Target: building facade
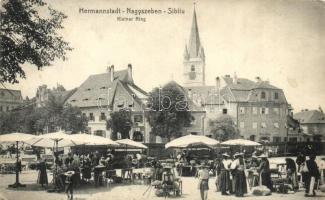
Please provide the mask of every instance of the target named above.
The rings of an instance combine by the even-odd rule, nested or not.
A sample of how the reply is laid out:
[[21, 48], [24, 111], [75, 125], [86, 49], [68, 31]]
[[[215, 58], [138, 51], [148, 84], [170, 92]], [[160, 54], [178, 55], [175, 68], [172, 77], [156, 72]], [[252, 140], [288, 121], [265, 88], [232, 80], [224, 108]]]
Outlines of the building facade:
[[263, 141], [278, 142], [286, 140], [287, 132], [288, 131], [286, 126], [288, 111], [288, 104], [282, 89], [275, 87], [268, 82], [258, 78], [254, 81], [243, 78], [238, 78], [236, 74], [232, 77], [229, 74], [222, 77], [216, 77], [215, 85], [209, 86], [205, 85], [205, 57], [203, 47], [200, 41], [196, 12], [194, 8], [192, 24], [189, 43], [185, 46], [184, 59], [184, 81], [183, 85], [190, 99], [198, 106], [206, 112], [203, 118], [203, 129], [202, 134], [206, 135], [210, 135], [209, 125], [209, 121], [214, 119], [221, 115], [229, 115], [233, 120], [240, 133], [243, 138], [258, 141]]
[[22, 95], [20, 90], [18, 90], [4, 89], [0, 88], [0, 112], [9, 112], [12, 110], [17, 108], [22, 105], [23, 101]]
[[325, 140], [325, 115], [322, 110], [322, 109], [318, 110], [303, 110], [300, 112], [293, 114], [293, 118], [299, 121], [300, 125], [300, 131], [302, 135], [301, 140], [307, 142], [311, 141], [318, 142], [324, 142]]
[[150, 142], [150, 127], [145, 118], [145, 112], [147, 97], [147, 93], [136, 85], [133, 80], [132, 73], [132, 65], [129, 64], [126, 70], [115, 71], [114, 66], [108, 67], [106, 73], [91, 75], [88, 78], [66, 102], [81, 109], [83, 114], [88, 117], [88, 133], [105, 137], [111, 137], [111, 131], [106, 128], [106, 120], [110, 117], [110, 113], [124, 109], [130, 110], [133, 124], [130, 133], [130, 138], [138, 141], [147, 143]]

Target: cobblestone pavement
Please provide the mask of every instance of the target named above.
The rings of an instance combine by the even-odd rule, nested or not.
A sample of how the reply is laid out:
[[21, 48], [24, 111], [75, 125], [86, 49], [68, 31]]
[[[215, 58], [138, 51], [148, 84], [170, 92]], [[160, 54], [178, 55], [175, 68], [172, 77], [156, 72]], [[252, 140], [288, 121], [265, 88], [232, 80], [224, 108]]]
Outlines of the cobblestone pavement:
[[[111, 189], [104, 187], [95, 188], [94, 186], [89, 185], [76, 189], [74, 197], [75, 200], [105, 200], [109, 199], [120, 200], [131, 200], [164, 199], [164, 197], [156, 197], [154, 193], [154, 188], [150, 189], [145, 193], [148, 188], [146, 185], [134, 184], [132, 185], [128, 184], [124, 185], [120, 184], [118, 185], [113, 185]], [[28, 185], [26, 188], [14, 189], [8, 189], [6, 185], [13, 183], [15, 179], [15, 175], [13, 174], [0, 175], [0, 200], [4, 199], [7, 200], [66, 200], [67, 198], [64, 193], [49, 193], [36, 184], [37, 176], [37, 171], [24, 171], [21, 175], [21, 182]], [[197, 189], [197, 179], [190, 177], [183, 177], [183, 195], [180, 197], [170, 197], [170, 199], [188, 199], [199, 200], [199, 192]], [[305, 199], [303, 190], [292, 194], [280, 194], [274, 193], [270, 196], [262, 197], [258, 197], [248, 194], [243, 198], [248, 200], [255, 199], [276, 200], [274, 199], [300, 200]], [[215, 192], [214, 179], [213, 177], [209, 182], [210, 189], [208, 196], [208, 200], [237, 199], [237, 197], [233, 196], [221, 196], [219, 192]], [[311, 199], [325, 199], [325, 193], [321, 193], [319, 192], [317, 197]], [[51, 176], [49, 174], [49, 180], [51, 180]]]

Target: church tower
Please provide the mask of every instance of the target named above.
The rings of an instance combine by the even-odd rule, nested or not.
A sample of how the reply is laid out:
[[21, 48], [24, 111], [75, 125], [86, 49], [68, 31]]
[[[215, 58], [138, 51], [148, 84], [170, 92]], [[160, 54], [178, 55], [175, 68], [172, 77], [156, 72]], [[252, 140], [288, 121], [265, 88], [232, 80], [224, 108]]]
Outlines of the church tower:
[[201, 45], [198, 27], [195, 6], [194, 8], [193, 19], [192, 24], [189, 41], [188, 45], [185, 45], [184, 58], [183, 65], [184, 63], [184, 86], [186, 87], [199, 86], [204, 86], [205, 84], [205, 57], [203, 48]]

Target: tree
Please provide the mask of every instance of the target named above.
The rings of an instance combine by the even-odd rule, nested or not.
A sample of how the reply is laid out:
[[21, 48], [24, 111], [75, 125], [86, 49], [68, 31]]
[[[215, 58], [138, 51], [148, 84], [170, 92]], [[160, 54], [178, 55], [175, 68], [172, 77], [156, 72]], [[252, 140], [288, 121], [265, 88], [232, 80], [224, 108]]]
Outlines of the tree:
[[25, 73], [22, 67], [23, 64], [28, 63], [36, 66], [39, 71], [42, 67], [51, 65], [56, 58], [66, 60], [66, 52], [72, 50], [69, 46], [58, 33], [58, 30], [63, 29], [62, 23], [65, 18], [67, 18], [63, 13], [53, 9], [46, 4], [43, 0], [7, 0], [1, 3], [3, 4], [0, 10], [0, 76], [0, 83], [6, 82], [11, 83], [18, 83], [18, 76], [22, 78], [26, 77]]
[[162, 88], [157, 88], [153, 89], [153, 91], [149, 93], [149, 104], [148, 102], [149, 110], [147, 113], [147, 118], [150, 125], [152, 129], [153, 134], [166, 138], [167, 138], [169, 142], [172, 137], [178, 137], [182, 135], [181, 131], [183, 127], [188, 127], [193, 119], [193, 118], [189, 110], [188, 103], [185, 92], [182, 87], [177, 84], [176, 82], [172, 81], [167, 84]]
[[111, 139], [116, 140], [117, 138], [117, 134], [119, 131], [120, 135], [121, 133], [122, 139], [128, 138], [129, 140], [129, 132], [131, 129], [132, 124], [131, 115], [131, 111], [127, 110], [121, 110], [119, 111], [110, 113], [110, 120], [109, 118], [106, 122], [107, 129], [111, 129], [112, 131]]
[[228, 115], [222, 115], [215, 119], [210, 119], [208, 123], [210, 131], [210, 132], [214, 137], [216, 139], [220, 141], [225, 141], [230, 139], [234, 139], [239, 137], [239, 132], [237, 128], [236, 128], [232, 118]]
[[60, 121], [60, 125], [62, 129], [66, 131], [70, 131], [73, 133], [82, 132], [86, 130], [88, 124], [88, 120], [86, 116], [83, 116], [81, 111], [79, 108], [71, 106], [69, 103], [67, 106], [65, 106], [61, 114]]

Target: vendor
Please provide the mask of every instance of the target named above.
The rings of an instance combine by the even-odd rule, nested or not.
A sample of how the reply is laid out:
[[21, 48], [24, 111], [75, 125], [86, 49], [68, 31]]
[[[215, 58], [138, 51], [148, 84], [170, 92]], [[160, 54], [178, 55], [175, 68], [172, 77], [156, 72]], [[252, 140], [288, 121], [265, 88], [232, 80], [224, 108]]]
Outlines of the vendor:
[[260, 180], [260, 184], [265, 186], [270, 189], [271, 192], [273, 189], [273, 187], [271, 179], [270, 165], [266, 155], [264, 154], [263, 154], [258, 157], [261, 159], [261, 162], [258, 168]]
[[230, 176], [229, 172], [231, 163], [230, 157], [227, 153], [223, 153], [225, 154], [222, 154], [223, 159], [220, 165], [220, 170], [221, 170], [219, 178], [219, 190], [220, 190], [222, 195], [230, 195], [226, 192], [230, 190], [231, 185], [230, 180]]

